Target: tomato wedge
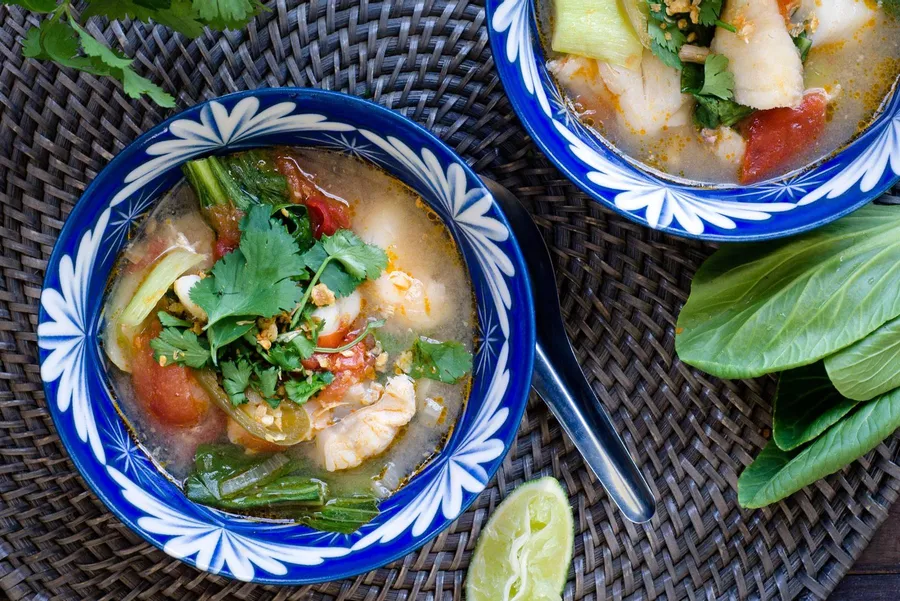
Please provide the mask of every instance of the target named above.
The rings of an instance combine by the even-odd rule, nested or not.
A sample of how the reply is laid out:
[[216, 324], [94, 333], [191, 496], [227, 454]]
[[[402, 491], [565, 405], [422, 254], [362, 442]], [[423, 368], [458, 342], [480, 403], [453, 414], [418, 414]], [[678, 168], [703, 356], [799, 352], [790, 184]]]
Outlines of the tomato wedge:
[[154, 319], [151, 325], [134, 338], [132, 362], [132, 379], [136, 396], [145, 409], [163, 425], [183, 428], [197, 426], [209, 412], [211, 405], [210, 396], [197, 381], [193, 370], [184, 366], [172, 365], [163, 367], [155, 360], [149, 343], [151, 339], [157, 336], [161, 329], [159, 321]]
[[777, 174], [788, 164], [806, 151], [824, 129], [826, 121], [827, 98], [824, 91], [807, 92], [798, 108], [779, 108], [756, 112], [749, 116], [743, 125], [747, 146], [739, 176], [740, 183], [749, 184]]
[[275, 159], [276, 168], [287, 180], [292, 202], [306, 206], [310, 219], [313, 235], [317, 240], [323, 235], [332, 235], [339, 229], [345, 229], [350, 227], [350, 219], [345, 205], [337, 200], [325, 198], [309, 176], [301, 168], [294, 157], [290, 155], [278, 155]]
[[216, 243], [214, 249], [215, 261], [237, 248], [240, 242], [240, 230], [239, 225], [244, 213], [229, 203], [209, 207], [205, 212], [210, 223], [217, 235]]

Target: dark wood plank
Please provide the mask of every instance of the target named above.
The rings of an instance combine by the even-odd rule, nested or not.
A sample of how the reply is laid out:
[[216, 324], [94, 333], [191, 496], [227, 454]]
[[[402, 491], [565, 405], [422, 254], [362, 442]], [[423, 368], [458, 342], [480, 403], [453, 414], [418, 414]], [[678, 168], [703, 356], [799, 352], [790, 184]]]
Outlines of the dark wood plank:
[[900, 575], [896, 574], [889, 575], [849, 575], [844, 578], [829, 598], [830, 601], [897, 601], [900, 597]]
[[[889, 516], [880, 528], [871, 542], [851, 570], [849, 574], [900, 574], [900, 503], [895, 503], [892, 508]], [[892, 599], [900, 599], [899, 593]]]

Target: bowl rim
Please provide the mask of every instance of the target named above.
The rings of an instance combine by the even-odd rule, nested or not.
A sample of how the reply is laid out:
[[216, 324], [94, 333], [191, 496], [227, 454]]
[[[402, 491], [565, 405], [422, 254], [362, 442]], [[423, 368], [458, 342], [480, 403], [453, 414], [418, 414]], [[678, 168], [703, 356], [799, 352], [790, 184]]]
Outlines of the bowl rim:
[[[740, 233], [741, 227], [736, 227], [733, 234], [693, 233], [672, 224], [654, 226], [644, 217], [642, 209], [632, 210], [623, 209], [607, 197], [614, 194], [601, 185], [593, 186], [576, 173], [573, 166], [578, 161], [561, 135], [548, 124], [549, 138], [538, 129], [537, 121], [555, 123], [554, 119], [535, 111], [537, 117], [529, 118], [530, 106], [539, 102], [512, 71], [513, 63], [507, 57], [507, 48], [503, 45], [510, 35], [509, 30], [499, 31], [495, 28], [494, 21], [499, 9], [510, 2], [527, 2], [528, 18], [525, 24], [529, 31], [531, 56], [535, 58], [538, 70], [536, 86], [545, 85], [540, 74], [547, 70], [542, 60], [543, 47], [536, 17], [535, 0], [486, 0], [486, 22], [495, 63], [501, 82], [515, 113], [533, 141], [563, 175], [585, 193], [589, 199], [642, 226], [682, 238], [716, 242], [751, 242], [772, 240], [795, 235], [816, 229], [858, 210], [887, 192], [900, 181], [900, 169], [867, 191], [850, 190], [858, 195], [858, 199], [817, 219], [769, 232], [753, 233]], [[900, 74], [867, 127], [835, 151], [809, 164], [785, 174], [748, 185], [704, 182], [671, 176], [649, 166], [645, 169], [638, 166], [640, 161], [620, 150], [602, 136], [587, 127], [590, 136], [601, 154], [612, 155], [612, 160], [618, 160], [630, 171], [641, 174], [667, 187], [677, 187], [713, 193], [730, 190], [753, 189], [763, 184], [789, 181], [794, 178], [813, 173], [829, 161], [838, 159], [850, 150], [861, 147], [875, 126], [887, 119], [896, 119], [900, 108]], [[900, 168], [900, 152], [893, 158]], [[541, 55], [536, 54], [535, 45], [541, 45]], [[819, 202], [833, 200], [829, 196]], [[777, 219], [777, 213], [769, 218]], [[524, 60], [519, 55], [517, 61]]]
[[[372, 115], [370, 131], [379, 131], [378, 123], [390, 122], [398, 129], [407, 129], [424, 140], [423, 148], [438, 148], [463, 170], [467, 180], [477, 184], [477, 189], [489, 197], [494, 211], [492, 217], [500, 222], [508, 234], [507, 239], [516, 271], [512, 279], [520, 279], [524, 294], [515, 297], [523, 304], [521, 310], [533, 317], [517, 326], [525, 343], [523, 361], [507, 366], [510, 382], [519, 381], [526, 384], [517, 396], [511, 396], [510, 414], [504, 423], [509, 424], [505, 437], [495, 436], [503, 442], [503, 450], [488, 471], [484, 488], [462, 502], [458, 513], [451, 518], [436, 513], [427, 534], [411, 539], [409, 543], [396, 545], [397, 550], [389, 553], [387, 558], [355, 568], [334, 571], [334, 564], [318, 565], [326, 569], [322, 577], [307, 578], [259, 576], [259, 571], [248, 581], [263, 584], [288, 585], [314, 584], [357, 576], [382, 567], [420, 549], [452, 525], [488, 487], [514, 444], [527, 405], [534, 362], [534, 347], [536, 332], [530, 277], [519, 243], [502, 210], [476, 173], [456, 151], [423, 126], [402, 114], [363, 98], [340, 92], [315, 88], [290, 87], [270, 88], [266, 87], [235, 92], [210, 98], [176, 112], [140, 135], [121, 149], [94, 177], [78, 198], [60, 230], [48, 260], [41, 283], [41, 300], [47, 287], [48, 274], [59, 273], [59, 264], [65, 254], [64, 241], [71, 239], [78, 245], [78, 236], [94, 224], [85, 198], [96, 193], [104, 174], [115, 170], [140, 148], [145, 148], [153, 139], [167, 131], [172, 123], [191, 114], [197, 114], [214, 102], [236, 102], [249, 97], [282, 97], [286, 101], [296, 101], [298, 109], [302, 109], [304, 100], [317, 97]], [[57, 435], [81, 478], [117, 519], [150, 544], [196, 569], [239, 581], [233, 573], [198, 567], [195, 555], [176, 557], [167, 551], [162, 544], [136, 525], [137, 520], [126, 517], [120, 501], [113, 500], [94, 478], [87, 475], [82, 454], [71, 451], [74, 441], [63, 435], [62, 420], [66, 412], [59, 409], [48, 386], [57, 380], [48, 380], [41, 376], [42, 388]], [[100, 385], [111, 388], [98, 335], [86, 351], [102, 364], [101, 370], [106, 379]], [[427, 473], [450, 442], [449, 437], [442, 447], [422, 465], [413, 478]], [[42, 299], [38, 313], [37, 325], [50, 321]], [[39, 366], [43, 367], [47, 353], [40, 345], [42, 336], [38, 334]], [[171, 188], [153, 192], [152, 206]], [[471, 395], [456, 421], [463, 420]], [[108, 206], [110, 195], [106, 195], [99, 207]], [[102, 318], [85, 325], [100, 327]], [[404, 182], [421, 197], [420, 188]], [[278, 145], [266, 143], [246, 147], [270, 147]], [[470, 259], [462, 256], [468, 272]], [[458, 431], [454, 426], [450, 434], [451, 438]], [[480, 332], [480, 320], [476, 317], [476, 326]], [[204, 507], [184, 497], [192, 505]], [[146, 454], [142, 445], [138, 445], [140, 452]], [[233, 148], [228, 152], [236, 152], [242, 148]], [[215, 152], [204, 152], [201, 157]]]

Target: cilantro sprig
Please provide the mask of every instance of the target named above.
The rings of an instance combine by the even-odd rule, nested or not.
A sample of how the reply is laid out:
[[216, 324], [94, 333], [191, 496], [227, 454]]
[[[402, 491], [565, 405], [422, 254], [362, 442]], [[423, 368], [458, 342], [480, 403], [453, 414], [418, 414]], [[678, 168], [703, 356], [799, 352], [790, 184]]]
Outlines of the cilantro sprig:
[[471, 371], [473, 364], [472, 354], [460, 343], [455, 341], [440, 342], [419, 336], [414, 343], [412, 349], [412, 367], [409, 375], [416, 379], [425, 378], [452, 384], [459, 382], [465, 375]]
[[78, 15], [70, 0], [5, 0], [3, 4], [14, 5], [47, 16], [39, 25], [28, 30], [22, 43], [24, 57], [54, 62], [63, 67], [71, 68], [94, 75], [110, 77], [119, 81], [128, 96], [138, 99], [145, 95], [158, 105], [167, 108], [175, 107], [174, 97], [149, 80], [139, 75], [132, 67], [133, 60], [108, 47], [103, 39], [90, 31], [86, 21], [95, 16], [115, 20], [131, 19], [141, 21], [153, 21], [191, 38], [200, 37], [206, 27], [218, 30], [242, 28], [265, 7], [257, 0], [91, 0], [82, 14]]
[[694, 114], [695, 124], [700, 128], [714, 129], [723, 126], [730, 126], [734, 125], [752, 113], [753, 109], [734, 102], [734, 75], [727, 70], [729, 62], [726, 56], [715, 54], [709, 54], [704, 65], [690, 63], [683, 66], [681, 82], [682, 92], [692, 94], [697, 102]]

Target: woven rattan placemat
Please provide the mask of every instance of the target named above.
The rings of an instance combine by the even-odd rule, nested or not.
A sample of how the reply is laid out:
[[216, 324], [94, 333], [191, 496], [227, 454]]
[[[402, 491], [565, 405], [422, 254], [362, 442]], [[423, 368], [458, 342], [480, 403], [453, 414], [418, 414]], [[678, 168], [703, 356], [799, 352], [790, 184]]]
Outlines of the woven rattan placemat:
[[40, 384], [35, 331], [38, 300], [45, 264], [65, 217], [94, 175], [131, 140], [166, 116], [156, 107], [126, 98], [116, 84], [21, 58], [19, 42], [29, 24], [23, 12], [0, 7], [0, 243], [0, 595], [13, 599], [462, 599], [465, 571], [475, 540], [495, 505], [517, 484], [540, 475], [554, 475], [567, 487], [576, 515], [576, 548], [565, 599], [639, 599], [824, 598], [854, 561], [885, 517], [900, 485], [896, 437], [849, 468], [769, 509], [752, 512], [736, 508], [736, 475], [764, 443], [770, 423], [771, 381], [720, 382], [682, 365], [674, 356], [674, 323], [694, 271], [710, 248], [648, 231], [590, 203], [541, 156], [516, 119], [493, 68], [482, 5], [464, 0], [385, 2], [316, 0], [300, 5], [277, 2], [247, 30], [189, 40], [144, 25], [112, 24], [102, 33], [137, 59], [138, 69], [177, 95], [180, 108], [231, 91], [264, 86], [320, 86], [371, 98], [430, 127], [478, 169], [505, 184], [532, 206], [554, 254], [569, 331], [585, 368], [660, 498], [658, 515], [642, 527], [623, 522], [544, 406], [532, 397], [517, 442], [493, 482], [467, 514], [420, 551], [356, 579], [300, 588], [275, 588], [235, 582], [196, 571], [143, 542], [112, 516], [85, 486], [56, 437]]

